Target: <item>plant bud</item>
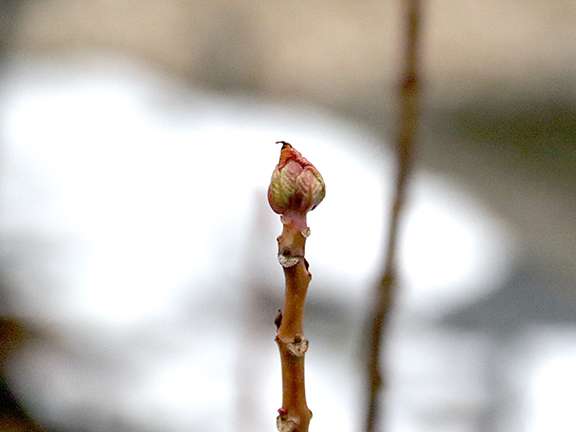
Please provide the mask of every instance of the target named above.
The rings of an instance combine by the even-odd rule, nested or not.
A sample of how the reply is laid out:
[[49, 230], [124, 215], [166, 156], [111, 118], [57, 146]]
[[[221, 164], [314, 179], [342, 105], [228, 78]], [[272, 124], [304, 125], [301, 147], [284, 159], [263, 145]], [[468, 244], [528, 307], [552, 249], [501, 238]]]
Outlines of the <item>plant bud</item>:
[[278, 141], [283, 144], [279, 162], [273, 173], [268, 191], [268, 197], [269, 203], [274, 212], [281, 214], [289, 218], [305, 218], [306, 213], [316, 208], [325, 197], [325, 185], [322, 177], [317, 169], [296, 150], [289, 144], [283, 141]]

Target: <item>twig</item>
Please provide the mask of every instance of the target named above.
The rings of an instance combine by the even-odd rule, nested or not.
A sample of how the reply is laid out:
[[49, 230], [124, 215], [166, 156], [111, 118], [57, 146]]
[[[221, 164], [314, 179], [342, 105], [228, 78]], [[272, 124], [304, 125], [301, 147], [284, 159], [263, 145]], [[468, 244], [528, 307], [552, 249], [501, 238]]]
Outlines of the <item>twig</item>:
[[381, 419], [380, 406], [381, 388], [386, 384], [385, 377], [381, 371], [380, 359], [382, 352], [382, 336], [387, 333], [390, 312], [393, 305], [396, 286], [396, 248], [399, 223], [405, 199], [406, 190], [413, 163], [413, 156], [418, 126], [419, 78], [418, 73], [419, 36], [420, 28], [420, 0], [407, 0], [406, 50], [405, 61], [400, 90], [400, 109], [398, 125], [396, 150], [398, 155], [398, 169], [394, 199], [391, 211], [391, 216], [389, 228], [389, 238], [385, 260], [384, 273], [376, 292], [376, 299], [369, 314], [368, 329], [369, 336], [368, 361], [369, 399], [367, 412], [366, 431], [371, 432], [376, 431], [378, 423]]
[[321, 202], [325, 195], [325, 185], [319, 172], [288, 143], [279, 142], [283, 144], [279, 163], [274, 171], [268, 194], [269, 203], [274, 211], [282, 215], [283, 230], [278, 240], [278, 259], [283, 268], [286, 282], [284, 310], [276, 318], [277, 329], [276, 340], [279, 347], [281, 359], [283, 393], [282, 406], [278, 411], [277, 425], [279, 432], [307, 432], [312, 414], [306, 403], [304, 371], [304, 359], [308, 346], [308, 341], [304, 338], [303, 325], [306, 293], [311, 279], [305, 255], [305, 242], [310, 233], [306, 220], [306, 214]]

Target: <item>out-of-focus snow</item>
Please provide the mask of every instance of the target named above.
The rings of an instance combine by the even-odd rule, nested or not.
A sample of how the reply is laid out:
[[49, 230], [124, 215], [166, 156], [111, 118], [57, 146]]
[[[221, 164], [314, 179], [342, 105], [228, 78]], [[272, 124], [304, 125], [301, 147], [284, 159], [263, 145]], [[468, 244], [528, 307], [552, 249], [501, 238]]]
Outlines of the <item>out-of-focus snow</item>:
[[[381, 269], [386, 222], [395, 162], [375, 136], [358, 125], [299, 104], [276, 104], [248, 97], [226, 97], [193, 90], [128, 61], [96, 56], [88, 58], [49, 60], [13, 59], [1, 78], [0, 245], [3, 276], [7, 282], [7, 311], [47, 333], [45, 339], [30, 343], [9, 370], [14, 389], [34, 415], [53, 424], [77, 424], [91, 431], [112, 430], [119, 420], [142, 430], [182, 431], [187, 430], [221, 431], [233, 429], [236, 351], [242, 349], [238, 327], [246, 291], [246, 274], [259, 274], [278, 289], [270, 295], [282, 297], [282, 272], [276, 261], [276, 237], [281, 224], [271, 210], [262, 215], [256, 213], [266, 206], [266, 189], [280, 150], [274, 141], [289, 141], [319, 168], [327, 184], [327, 199], [308, 217], [312, 232], [306, 251], [314, 273], [310, 296], [362, 311]], [[401, 239], [401, 310], [408, 314], [437, 315], [487, 293], [505, 278], [513, 254], [508, 230], [468, 193], [445, 179], [419, 172], [414, 180]], [[361, 375], [358, 364], [334, 361], [334, 352], [320, 350], [309, 362], [308, 390], [317, 430], [357, 430]], [[271, 384], [263, 389], [262, 404], [270, 413], [270, 430], [274, 428], [274, 410], [280, 406], [279, 365], [255, 364]], [[250, 251], [253, 236], [270, 235], [265, 247]], [[270, 222], [278, 230], [254, 229], [256, 216]]]

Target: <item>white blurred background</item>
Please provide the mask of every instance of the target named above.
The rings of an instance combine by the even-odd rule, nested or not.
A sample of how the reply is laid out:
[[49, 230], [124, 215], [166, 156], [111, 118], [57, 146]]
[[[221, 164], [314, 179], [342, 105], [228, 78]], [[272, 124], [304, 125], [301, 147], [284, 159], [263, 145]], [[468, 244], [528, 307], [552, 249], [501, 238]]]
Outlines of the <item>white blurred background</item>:
[[[395, 116], [395, 86], [400, 60], [400, 2], [306, 2], [216, 1], [3, 1], [0, 77], [0, 303], [3, 364], [1, 430], [104, 431], [272, 431], [281, 402], [280, 373], [273, 321], [282, 304], [283, 275], [274, 255], [281, 223], [267, 205], [265, 192], [280, 150], [274, 141], [289, 141], [318, 167], [327, 182], [327, 199], [308, 218], [313, 233], [306, 248], [313, 275], [307, 306], [307, 392], [314, 430], [361, 431], [364, 419], [365, 387], [362, 346], [365, 312], [381, 270], [395, 161], [391, 146]], [[565, 0], [550, 5], [504, 1], [424, 4], [425, 108], [418, 157], [400, 240], [401, 286], [385, 361], [391, 381], [385, 401], [389, 431], [573, 431], [576, 427], [569, 400], [576, 398], [576, 240], [574, 186], [576, 179], [576, 87], [572, 78], [576, 61], [576, 4]]]

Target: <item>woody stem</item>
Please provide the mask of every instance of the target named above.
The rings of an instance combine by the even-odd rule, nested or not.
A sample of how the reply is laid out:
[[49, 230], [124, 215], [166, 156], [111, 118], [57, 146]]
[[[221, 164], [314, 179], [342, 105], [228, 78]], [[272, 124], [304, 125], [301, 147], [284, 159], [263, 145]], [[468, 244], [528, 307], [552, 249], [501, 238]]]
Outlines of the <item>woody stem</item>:
[[380, 429], [381, 418], [381, 389], [388, 384], [386, 375], [381, 366], [381, 359], [383, 352], [383, 338], [389, 330], [389, 321], [395, 298], [397, 285], [396, 250], [399, 227], [405, 200], [406, 191], [414, 163], [414, 152], [419, 122], [420, 79], [419, 68], [421, 5], [422, 0], [406, 0], [405, 47], [405, 60], [400, 87], [400, 101], [397, 137], [397, 151], [399, 168], [397, 175], [395, 192], [389, 225], [389, 238], [384, 267], [384, 272], [368, 315], [369, 336], [368, 359], [367, 365], [369, 388], [366, 427], [365, 432], [373, 432]]
[[278, 326], [276, 337], [281, 359], [283, 395], [282, 403], [277, 420], [277, 424], [279, 432], [307, 432], [312, 414], [307, 406], [305, 394], [304, 359], [309, 342], [304, 338], [303, 325], [306, 292], [312, 276], [308, 270], [308, 264], [304, 257], [306, 233], [295, 227], [292, 220], [282, 217], [283, 225], [283, 231], [278, 240], [278, 254], [279, 260], [283, 267], [286, 283], [284, 308]]

